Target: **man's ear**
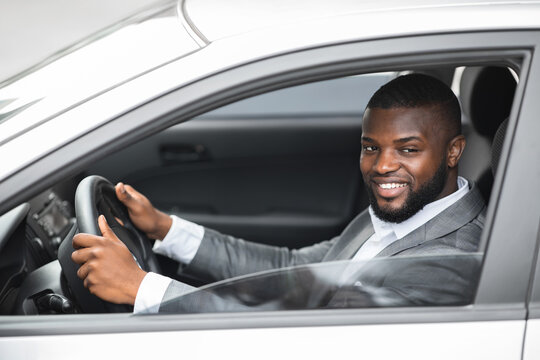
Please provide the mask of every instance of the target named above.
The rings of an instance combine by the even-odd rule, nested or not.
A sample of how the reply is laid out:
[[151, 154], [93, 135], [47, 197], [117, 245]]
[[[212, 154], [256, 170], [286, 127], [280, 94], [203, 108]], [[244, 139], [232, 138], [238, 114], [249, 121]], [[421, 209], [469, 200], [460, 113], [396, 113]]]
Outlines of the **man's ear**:
[[453, 168], [457, 166], [460, 158], [463, 152], [466, 145], [466, 141], [464, 135], [458, 135], [451, 140], [448, 145], [447, 156], [447, 164], [449, 168]]

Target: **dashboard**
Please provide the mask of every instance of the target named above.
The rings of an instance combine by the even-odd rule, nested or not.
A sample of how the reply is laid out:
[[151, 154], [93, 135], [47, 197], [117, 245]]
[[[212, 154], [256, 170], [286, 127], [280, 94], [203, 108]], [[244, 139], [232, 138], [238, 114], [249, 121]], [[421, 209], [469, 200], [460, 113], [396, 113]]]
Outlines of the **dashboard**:
[[0, 217], [0, 315], [19, 314], [45, 314], [69, 312], [77, 311], [68, 299], [69, 291], [64, 279], [57, 259], [59, 246], [70, 233], [76, 229], [76, 222], [72, 203], [60, 195], [57, 191], [50, 189], [40, 194], [27, 202], [22, 204]]
[[56, 259], [58, 254], [58, 248], [64, 238], [75, 223], [73, 207], [68, 201], [62, 199], [54, 191], [49, 190], [30, 201], [30, 210], [26, 222], [27, 227], [26, 232], [26, 240], [29, 244], [33, 259], [39, 262], [43, 265]]

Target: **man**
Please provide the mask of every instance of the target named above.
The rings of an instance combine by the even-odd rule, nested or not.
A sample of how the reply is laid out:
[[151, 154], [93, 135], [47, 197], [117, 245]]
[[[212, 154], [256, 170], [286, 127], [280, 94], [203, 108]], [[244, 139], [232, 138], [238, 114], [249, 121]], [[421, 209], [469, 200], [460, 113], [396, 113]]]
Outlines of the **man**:
[[[350, 259], [366, 261], [376, 257], [400, 257], [421, 255], [446, 256], [446, 260], [418, 259], [412, 262], [397, 262], [400, 266], [391, 269], [369, 268], [368, 275], [353, 283], [360, 286], [338, 289], [329, 296], [324, 306], [334, 307], [364, 304], [366, 288], [373, 289], [393, 305], [414, 304], [461, 304], [470, 301], [473, 295], [477, 262], [460, 262], [447, 255], [465, 254], [477, 251], [479, 238], [483, 227], [485, 205], [477, 189], [458, 175], [458, 163], [465, 147], [465, 140], [461, 133], [461, 112], [457, 98], [445, 84], [427, 75], [414, 74], [398, 77], [382, 87], [373, 95], [364, 113], [360, 166], [370, 201], [370, 207], [356, 217], [338, 237], [309, 247], [293, 250], [252, 243], [234, 238], [166, 214], [154, 208], [146, 198], [131, 187], [120, 183], [116, 187], [117, 198], [127, 206], [132, 222], [151, 238], [164, 240], [156, 246], [156, 251], [177, 260], [186, 265], [184, 270], [213, 281], [264, 270], [325, 261]], [[78, 275], [90, 291], [104, 300], [135, 305], [135, 311], [188, 311], [197, 302], [173, 301], [176, 297], [192, 290], [189, 286], [156, 274], [146, 273], [137, 266], [129, 251], [115, 235], [102, 216], [98, 220], [103, 237], [80, 233], [72, 240], [76, 250], [71, 258], [80, 265]], [[239, 309], [211, 294], [200, 307], [205, 311]]]

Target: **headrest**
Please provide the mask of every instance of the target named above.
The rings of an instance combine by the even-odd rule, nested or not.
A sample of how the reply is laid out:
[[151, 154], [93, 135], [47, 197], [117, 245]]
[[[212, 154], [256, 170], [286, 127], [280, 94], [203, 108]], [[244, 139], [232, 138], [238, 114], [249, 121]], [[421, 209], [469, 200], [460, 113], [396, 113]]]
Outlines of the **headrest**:
[[488, 66], [490, 67], [469, 67], [465, 69], [462, 75], [460, 89], [461, 98], [464, 112], [469, 116], [477, 132], [482, 135], [492, 139], [500, 124], [509, 116], [516, 88], [516, 81], [509, 70], [504, 67]]

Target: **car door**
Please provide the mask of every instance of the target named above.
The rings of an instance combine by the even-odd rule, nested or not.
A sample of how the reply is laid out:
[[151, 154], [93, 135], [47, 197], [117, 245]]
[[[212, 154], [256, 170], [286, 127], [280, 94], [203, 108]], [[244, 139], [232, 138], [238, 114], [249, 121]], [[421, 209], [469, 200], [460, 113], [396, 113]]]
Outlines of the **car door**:
[[540, 295], [540, 267], [538, 253], [538, 246], [535, 250], [536, 259], [535, 260], [535, 267], [533, 273], [533, 280], [531, 284], [530, 293], [527, 309], [528, 309], [527, 320], [527, 324], [524, 343], [523, 354], [523, 360], [537, 359], [540, 355], [540, 347], [537, 340], [540, 335], [540, 313], [539, 309]]
[[[156, 316], [96, 315], [78, 315], [48, 319], [31, 317], [2, 320], [0, 346], [7, 355], [26, 354], [39, 351], [42, 356], [70, 356], [86, 344], [94, 342], [113, 347], [108, 356], [153, 357], [180, 353], [186, 357], [251, 358], [255, 355], [262, 358], [323, 358], [361, 355], [380, 358], [429, 359], [482, 358], [521, 359], [526, 323], [526, 301], [535, 254], [540, 209], [538, 203], [540, 189], [533, 186], [523, 192], [523, 178], [534, 179], [540, 172], [538, 162], [530, 158], [540, 151], [536, 136], [539, 124], [536, 120], [540, 105], [536, 99], [540, 85], [540, 61], [532, 55], [538, 46], [538, 33], [533, 31], [516, 31], [428, 35], [367, 41], [320, 47], [257, 61], [206, 78], [167, 94], [155, 101], [139, 107], [85, 135], [45, 159], [39, 161], [10, 180], [24, 186], [23, 174], [43, 177], [43, 164], [48, 162], [47, 174], [57, 171], [55, 176], [66, 175], [88, 167], [92, 161], [142, 137], [236, 99], [280, 87], [336, 76], [433, 66], [502, 63], [519, 67], [520, 79], [489, 207], [483, 237], [484, 262], [474, 302], [465, 306], [344, 309]], [[102, 354], [104, 349], [84, 347], [87, 356]], [[132, 346], [144, 342], [152, 343], [152, 347]], [[58, 158], [70, 158], [69, 166]]]
[[537, 256], [537, 260], [534, 275], [534, 281], [531, 288], [531, 293], [530, 300], [528, 304], [528, 308], [527, 325], [524, 343], [523, 356], [523, 360], [536, 359], [540, 356], [540, 347], [537, 340], [540, 335], [539, 306], [539, 291], [540, 281], [539, 283], [540, 276], [539, 272], [540, 270]]

